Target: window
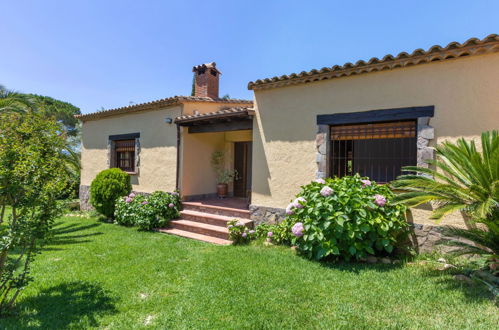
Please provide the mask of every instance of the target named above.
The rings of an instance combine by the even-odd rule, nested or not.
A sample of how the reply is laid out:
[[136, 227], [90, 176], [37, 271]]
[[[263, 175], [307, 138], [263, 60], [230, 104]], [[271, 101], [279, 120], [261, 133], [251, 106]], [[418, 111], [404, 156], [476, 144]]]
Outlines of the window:
[[114, 141], [115, 145], [115, 151], [116, 167], [121, 169], [126, 172], [135, 172], [135, 140], [133, 139], [131, 140], [120, 140]]
[[341, 125], [331, 126], [330, 165], [330, 176], [343, 176], [358, 173], [362, 176], [366, 176], [380, 183], [390, 182], [400, 175], [402, 166], [416, 165], [417, 155], [416, 121], [412, 120], [391, 122]]

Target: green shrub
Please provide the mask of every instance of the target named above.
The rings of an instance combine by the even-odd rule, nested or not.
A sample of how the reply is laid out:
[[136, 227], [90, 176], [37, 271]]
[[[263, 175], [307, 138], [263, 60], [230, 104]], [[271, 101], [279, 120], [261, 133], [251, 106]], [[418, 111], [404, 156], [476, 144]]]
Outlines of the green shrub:
[[179, 217], [180, 203], [180, 199], [178, 193], [169, 193], [157, 191], [148, 196], [138, 195], [132, 193], [117, 200], [115, 208], [115, 219], [118, 224], [129, 226], [137, 226], [143, 230], [149, 230], [166, 226], [169, 220]]
[[252, 230], [245, 226], [245, 224], [239, 220], [235, 219], [228, 222], [229, 238], [231, 240], [236, 244], [242, 244], [249, 243], [252, 239], [256, 238], [256, 234], [255, 230]]
[[116, 200], [121, 197], [129, 194], [131, 190], [130, 176], [119, 168], [112, 168], [100, 172], [92, 182], [90, 189], [90, 202], [97, 211], [109, 218], [112, 218], [114, 214]]
[[284, 221], [280, 223], [271, 225], [264, 223], [261, 224], [256, 227], [256, 237], [261, 238], [270, 239], [273, 243], [280, 244], [284, 244], [291, 241], [290, 231], [288, 230], [287, 223]]
[[399, 240], [404, 237], [408, 226], [405, 220], [405, 207], [401, 205], [396, 205], [392, 203], [393, 194], [387, 185], [380, 185], [356, 175], [347, 177], [322, 180], [322, 178], [302, 187], [301, 191], [295, 200], [290, 203], [286, 209], [287, 217], [276, 229], [283, 227], [287, 229], [282, 236], [275, 238], [297, 246], [300, 252], [307, 256], [318, 260], [330, 256], [334, 256], [348, 260], [352, 258], [359, 259], [369, 255], [390, 254]]

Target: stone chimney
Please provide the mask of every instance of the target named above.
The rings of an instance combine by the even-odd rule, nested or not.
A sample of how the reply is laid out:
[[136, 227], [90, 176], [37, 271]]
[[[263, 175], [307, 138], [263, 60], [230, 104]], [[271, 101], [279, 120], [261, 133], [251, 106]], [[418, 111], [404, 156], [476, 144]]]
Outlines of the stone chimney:
[[219, 76], [221, 72], [217, 70], [215, 61], [214, 62], [193, 66], [194, 78], [194, 96], [199, 97], [209, 97], [215, 99], [219, 98]]

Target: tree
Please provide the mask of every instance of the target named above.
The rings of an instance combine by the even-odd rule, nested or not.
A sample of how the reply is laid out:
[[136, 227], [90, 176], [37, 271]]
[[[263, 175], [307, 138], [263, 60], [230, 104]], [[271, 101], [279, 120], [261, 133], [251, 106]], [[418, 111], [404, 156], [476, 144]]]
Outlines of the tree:
[[[447, 214], [461, 210], [469, 229], [450, 228], [451, 234], [467, 238], [479, 244], [475, 246], [468, 245], [468, 250], [480, 251], [489, 253], [495, 250], [495, 254], [499, 254], [499, 181], [499, 131], [481, 133], [481, 151], [479, 151], [474, 141], [467, 141], [462, 137], [455, 143], [445, 142], [435, 147], [437, 159], [428, 163], [434, 168], [412, 167], [405, 167], [404, 171], [414, 172], [401, 176], [391, 184], [396, 189], [404, 191], [395, 198], [400, 202], [412, 207], [425, 203], [432, 202], [436, 206], [432, 215], [433, 219], [439, 220]], [[487, 228], [475, 225], [479, 222]]]
[[59, 125], [33, 112], [22, 113], [12, 112], [0, 113], [0, 221], [4, 220], [6, 206], [12, 207], [12, 211], [5, 224], [0, 230], [0, 313], [6, 313], [13, 305], [20, 292], [33, 279], [29, 275], [31, 263], [48, 235], [55, 219], [60, 213], [57, 200], [67, 186], [67, 179], [62, 156], [66, 143], [59, 133]]
[[35, 109], [34, 108], [34, 104], [32, 99], [28, 95], [9, 90], [4, 87], [5, 86], [0, 85], [0, 113], [11, 112], [23, 112]]
[[78, 193], [80, 178], [80, 152], [81, 130], [81, 123], [74, 117], [82, 112], [79, 108], [67, 102], [54, 99], [50, 97], [34, 94], [27, 94], [11, 91], [0, 85], [0, 113], [11, 112], [25, 113], [30, 112], [38, 113], [45, 118], [56, 121], [59, 125], [59, 134], [64, 137], [66, 144], [66, 148], [61, 151], [63, 159], [66, 165], [65, 170], [69, 175], [67, 184], [72, 188], [67, 191], [67, 198], [74, 198]]

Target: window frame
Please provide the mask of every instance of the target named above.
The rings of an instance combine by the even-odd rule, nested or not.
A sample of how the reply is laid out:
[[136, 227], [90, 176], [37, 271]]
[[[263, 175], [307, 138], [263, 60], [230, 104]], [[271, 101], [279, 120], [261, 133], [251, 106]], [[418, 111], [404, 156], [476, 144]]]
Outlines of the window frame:
[[[111, 135], [108, 138], [108, 163], [110, 168], [120, 168], [125, 172], [131, 175], [137, 175], [139, 170], [140, 137], [140, 133], [131, 133], [127, 134]], [[130, 153], [131, 155], [129, 162], [130, 162], [131, 167], [125, 167], [123, 168], [119, 166], [120, 158], [120, 154], [124, 153]], [[117, 150], [116, 145], [121, 141], [130, 141], [133, 145], [133, 150], [129, 150], [121, 151]]]
[[[417, 165], [417, 119], [409, 119], [407, 120], [399, 120], [368, 122], [346, 124], [328, 125], [327, 176], [332, 177], [334, 176], [341, 177], [349, 175], [354, 175], [358, 173], [371, 179], [381, 184], [389, 183], [402, 173], [396, 168], [395, 164], [400, 163], [400, 167]], [[364, 167], [364, 173], [359, 173], [360, 167], [355, 166], [356, 163], [365, 163], [366, 159], [356, 158], [354, 145], [366, 140], [364, 148], [370, 143], [367, 141], [380, 141], [385, 140], [388, 146], [395, 148], [397, 140], [402, 140], [409, 139], [411, 149], [407, 151], [406, 155], [402, 148], [400, 156], [387, 158], [377, 157], [372, 157], [374, 165], [369, 158], [370, 170]], [[344, 131], [345, 136], [334, 139], [332, 132], [336, 126], [338, 131]], [[374, 171], [375, 166], [378, 168], [377, 175], [368, 172]], [[405, 127], [406, 131], [401, 131], [396, 127]], [[353, 133], [356, 129], [358, 133], [358, 137]], [[345, 148], [342, 155], [341, 145]], [[393, 130], [387, 132], [386, 127]], [[336, 160], [338, 165], [334, 166]], [[378, 165], [383, 163], [384, 161], [385, 165]], [[394, 173], [389, 176], [389, 172]], [[411, 163], [407, 164], [408, 159]], [[339, 145], [339, 149], [335, 148]]]

